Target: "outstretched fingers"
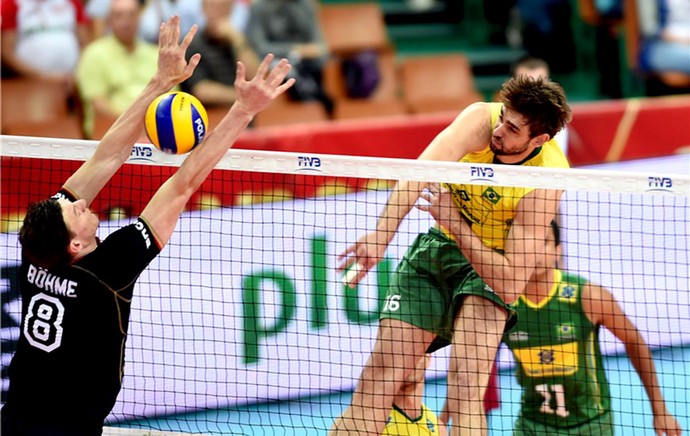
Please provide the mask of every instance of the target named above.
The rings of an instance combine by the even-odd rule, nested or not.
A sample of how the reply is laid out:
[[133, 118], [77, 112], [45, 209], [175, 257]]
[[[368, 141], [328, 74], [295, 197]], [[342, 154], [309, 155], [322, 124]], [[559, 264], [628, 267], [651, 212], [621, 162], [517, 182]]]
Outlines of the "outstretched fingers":
[[273, 53], [268, 53], [263, 59], [258, 68], [256, 73], [255, 78], [262, 80], [266, 77], [270, 69], [270, 66], [273, 61], [274, 57]]
[[283, 58], [278, 63], [275, 67], [271, 70], [266, 79], [267, 83], [273, 88], [275, 88], [280, 85], [284, 81], [292, 66], [289, 63], [287, 59]]
[[178, 44], [180, 36], [179, 16], [173, 15], [169, 20], [171, 31], [169, 44], [176, 46]]
[[[191, 43], [194, 37], [197, 32], [198, 28], [196, 24], [195, 23], [189, 31], [188, 31], [179, 47], [185, 51], [186, 51], [189, 46]], [[179, 30], [178, 33], [179, 35]]]
[[188, 63], [185, 68], [184, 75], [187, 78], [191, 77], [195, 69], [199, 63], [201, 58], [201, 54], [197, 53], [190, 58]]

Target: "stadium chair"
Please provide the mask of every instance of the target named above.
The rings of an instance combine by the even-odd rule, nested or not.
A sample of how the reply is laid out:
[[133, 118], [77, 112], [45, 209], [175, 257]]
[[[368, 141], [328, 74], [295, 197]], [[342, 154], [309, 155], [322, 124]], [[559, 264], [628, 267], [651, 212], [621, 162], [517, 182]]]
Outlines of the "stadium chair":
[[[378, 2], [363, 2], [361, 3], [344, 3], [322, 4], [319, 10], [319, 16], [325, 40], [328, 46], [331, 58], [324, 70], [324, 87], [335, 103], [333, 119], [341, 119], [365, 118], [405, 114], [407, 109], [399, 94], [399, 83], [397, 79], [395, 63], [395, 50], [388, 36], [383, 12]], [[367, 50], [377, 52], [381, 80], [374, 94], [367, 98], [351, 98], [347, 96], [342, 69], [342, 61], [355, 54]]]
[[81, 126], [78, 117], [71, 115], [63, 115], [65, 116], [56, 117], [49, 120], [39, 121], [18, 121], [7, 124], [3, 124], [2, 133], [7, 135], [44, 137], [70, 139], [83, 139]]
[[109, 114], [104, 114], [96, 111], [94, 115], [94, 122], [92, 134], [90, 139], [96, 140], [100, 140], [114, 123], [118, 118]]
[[376, 2], [364, 2], [362, 3], [353, 3], [321, 4], [319, 11], [319, 19], [321, 23], [324, 38], [332, 55], [338, 57], [346, 56], [364, 50], [374, 50], [378, 52], [392, 51], [393, 47], [388, 37], [383, 13], [380, 5]]
[[344, 119], [367, 118], [406, 114], [408, 109], [401, 97], [400, 88], [396, 67], [394, 54], [390, 52], [380, 54], [378, 58], [380, 77], [379, 85], [371, 96], [367, 98], [352, 98], [347, 95], [344, 78], [342, 71], [342, 60], [338, 58], [331, 58], [324, 69], [324, 87], [335, 103], [334, 114], [334, 119]]
[[[640, 57], [640, 47], [643, 36], [640, 27], [637, 0], [624, 0], [624, 17], [623, 21], [625, 32], [625, 48], [628, 65], [633, 72], [641, 73], [641, 68], [639, 63]], [[679, 72], [659, 72], [647, 74], [645, 78], [649, 85], [649, 80], [657, 80], [667, 87], [672, 89], [675, 88], [683, 92], [690, 89], [690, 75]]]
[[275, 100], [265, 109], [255, 116], [253, 126], [257, 128], [264, 127], [286, 125], [325, 121], [329, 119], [328, 115], [321, 102], [317, 101], [309, 101], [297, 102], [291, 100], [284, 94]]
[[82, 138], [81, 131], [74, 129], [77, 119], [70, 114], [69, 105], [70, 93], [63, 85], [51, 82], [29, 78], [2, 78], [1, 87], [2, 96], [1, 103], [2, 134], [70, 138]]
[[404, 58], [400, 65], [403, 96], [408, 106], [408, 110], [413, 113], [425, 113], [451, 111], [458, 112], [474, 102], [483, 101], [483, 96], [475, 89], [473, 72], [467, 59], [462, 54], [447, 54], [443, 55], [417, 56]]

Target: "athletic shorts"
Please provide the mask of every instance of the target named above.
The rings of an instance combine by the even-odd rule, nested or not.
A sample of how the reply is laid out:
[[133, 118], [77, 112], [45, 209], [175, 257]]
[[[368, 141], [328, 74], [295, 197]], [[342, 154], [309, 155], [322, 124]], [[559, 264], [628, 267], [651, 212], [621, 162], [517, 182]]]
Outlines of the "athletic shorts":
[[515, 426], [513, 436], [541, 436], [545, 435], [564, 436], [613, 436], [614, 432], [613, 413], [607, 412], [579, 426], [561, 428], [547, 425], [518, 416]]
[[437, 339], [428, 351], [430, 352], [449, 344], [452, 340], [454, 319], [465, 295], [475, 295], [488, 299], [505, 310], [510, 314], [506, 327], [506, 331], [514, 325], [517, 320], [515, 313], [478, 275], [453, 241], [436, 228], [432, 228], [427, 232], [418, 236], [405, 254], [393, 275], [379, 319], [398, 319], [438, 335]]

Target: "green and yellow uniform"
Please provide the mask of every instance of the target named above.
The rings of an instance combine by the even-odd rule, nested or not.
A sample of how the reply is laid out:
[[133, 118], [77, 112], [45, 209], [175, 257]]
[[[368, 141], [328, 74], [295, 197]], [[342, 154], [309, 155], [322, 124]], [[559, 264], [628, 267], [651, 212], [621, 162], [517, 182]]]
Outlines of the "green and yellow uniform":
[[515, 435], [543, 434], [558, 435], [610, 435], [613, 431], [609, 385], [605, 375], [599, 344], [599, 326], [591, 323], [583, 309], [581, 292], [586, 280], [581, 277], [555, 270], [554, 284], [547, 298], [537, 304], [522, 296], [511, 305], [518, 316], [518, 322], [512, 330], [504, 335], [503, 340], [513, 353], [517, 364], [517, 380], [523, 389], [521, 410], [515, 429]]
[[[433, 227], [429, 232], [419, 235], [406, 253], [393, 276], [380, 317], [398, 319], [437, 334], [440, 340], [438, 346], [451, 340], [454, 318], [464, 295], [478, 295], [488, 299], [510, 312], [510, 308], [477, 274], [449, 235]], [[518, 202], [534, 188], [528, 188], [462, 184], [448, 184], [447, 188], [451, 191], [456, 205], [473, 230], [482, 240], [486, 246], [499, 251], [504, 249], [507, 236], [515, 216]], [[570, 166], [555, 140], [551, 140], [538, 148], [522, 162], [515, 165], [566, 168]], [[488, 143], [482, 151], [466, 154], [460, 162], [487, 164], [498, 163]], [[491, 125], [496, 127], [503, 106], [501, 103], [491, 103]], [[514, 320], [510, 319], [507, 324], [508, 328]]]
[[439, 431], [438, 417], [423, 404], [420, 416], [416, 418], [410, 418], [400, 409], [394, 405], [388, 418], [386, 426], [382, 436], [428, 436], [437, 435]]

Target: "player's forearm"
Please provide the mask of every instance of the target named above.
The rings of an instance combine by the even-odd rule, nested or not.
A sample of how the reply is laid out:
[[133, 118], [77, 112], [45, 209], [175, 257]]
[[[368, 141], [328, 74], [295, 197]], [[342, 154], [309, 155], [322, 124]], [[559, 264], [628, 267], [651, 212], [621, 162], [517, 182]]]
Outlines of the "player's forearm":
[[402, 221], [412, 208], [419, 197], [419, 194], [427, 184], [419, 182], [399, 181], [390, 196], [377, 222], [376, 230], [388, 237], [388, 242], [392, 239]]
[[155, 98], [171, 89], [176, 83], [166, 82], [156, 75], [149, 82], [146, 87], [124, 113], [120, 115], [104, 136], [97, 150], [98, 156], [106, 159], [114, 157], [121, 163], [125, 162], [129, 156], [133, 145], [142, 133], [144, 126], [145, 113], [149, 105]]
[[666, 405], [659, 384], [651, 351], [640, 334], [637, 334], [637, 340], [633, 343], [626, 343], [625, 348], [631, 363], [637, 372], [650, 400], [653, 413], [658, 415], [667, 413]]
[[510, 264], [509, 260], [498, 252], [486, 246], [465, 221], [460, 218], [454, 222], [449, 230], [455, 240], [456, 244], [471, 264], [473, 268], [486, 284], [500, 296], [503, 301], [509, 304], [516, 300], [524, 291], [528, 278], [523, 271], [519, 271], [516, 267]]
[[213, 131], [209, 133], [202, 144], [189, 154], [175, 174], [162, 185], [145, 208], [141, 215], [151, 225], [161, 244], [165, 245], [171, 236], [180, 214], [192, 195], [200, 186], [252, 119], [252, 114], [235, 108], [238, 106], [234, 104], [228, 114]]
[[108, 131], [97, 147], [94, 155], [77, 170], [65, 183], [73, 192], [90, 203], [107, 182], [130, 156], [132, 147], [143, 130], [145, 114], [147, 107], [154, 98], [170, 89], [172, 85], [154, 77], [144, 90], [126, 112], [122, 114]]
[[242, 107], [238, 104], [234, 104], [216, 128], [206, 138], [200, 147], [191, 153], [174, 176], [182, 188], [187, 191], [189, 196], [198, 189], [201, 184], [249, 124], [255, 114]]

